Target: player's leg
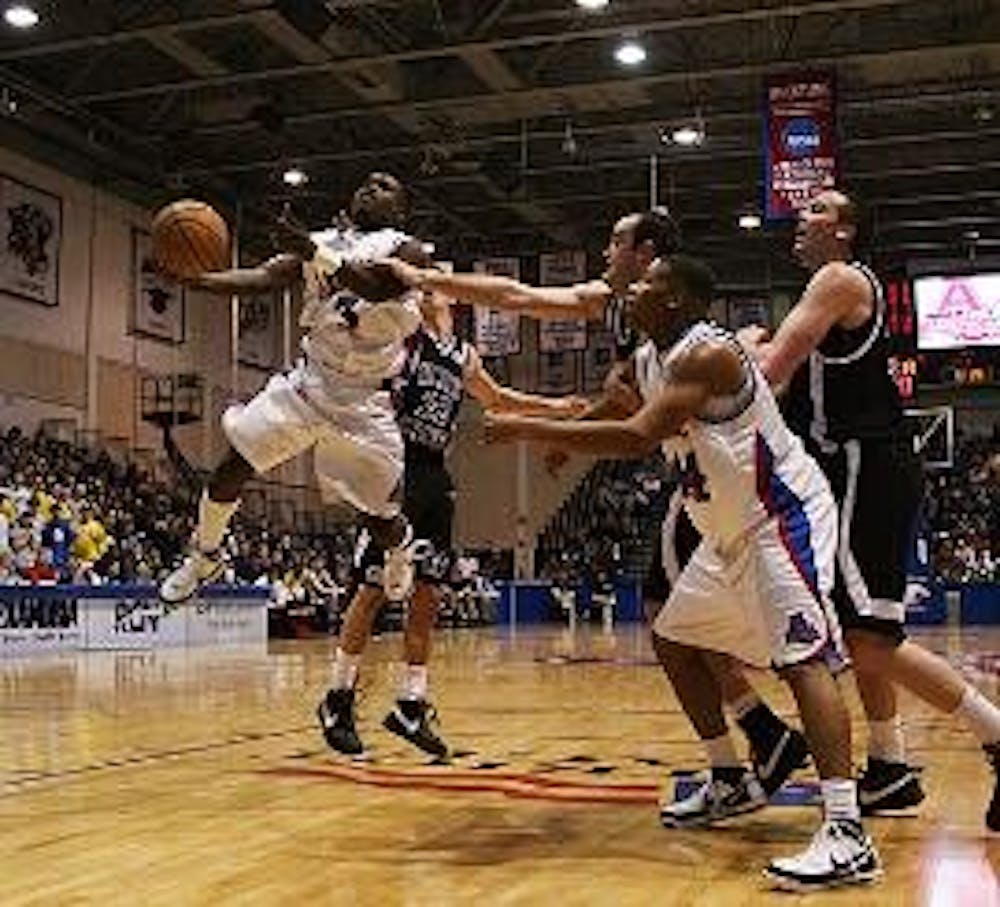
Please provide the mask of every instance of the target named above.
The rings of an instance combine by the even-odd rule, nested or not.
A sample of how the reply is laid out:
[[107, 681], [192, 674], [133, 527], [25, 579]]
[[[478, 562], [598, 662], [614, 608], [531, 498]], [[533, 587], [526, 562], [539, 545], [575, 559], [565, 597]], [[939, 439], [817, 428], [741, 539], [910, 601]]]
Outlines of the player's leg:
[[689, 797], [662, 806], [661, 821], [668, 827], [707, 824], [766, 805], [766, 795], [754, 775], [747, 771], [737, 753], [724, 716], [720, 686], [705, 657], [705, 651], [710, 644], [730, 653], [741, 653], [743, 611], [729, 587], [724, 568], [707, 546], [701, 546], [677, 579], [669, 597], [654, 621], [652, 638], [654, 650], [687, 716], [702, 742], [711, 768], [710, 779]]
[[[704, 661], [717, 680], [724, 704], [748, 739], [752, 759], [758, 778], [769, 797], [776, 792], [796, 769], [802, 766], [808, 754], [808, 747], [802, 734], [782, 720], [760, 696], [747, 679], [746, 673], [740, 664], [730, 657], [704, 650]], [[644, 588], [644, 606], [651, 623], [683, 568], [690, 560], [701, 541], [700, 535], [683, 509], [681, 496], [676, 491], [668, 504], [661, 535]], [[669, 653], [657, 646], [657, 636], [653, 635], [653, 650], [669, 677], [669, 666], [664, 662]], [[659, 601], [654, 610], [651, 604], [657, 597]]]
[[772, 861], [766, 872], [776, 887], [799, 890], [869, 882], [881, 875], [880, 860], [873, 844], [863, 828], [851, 761], [851, 730], [849, 714], [833, 672], [846, 664], [840, 628], [829, 595], [833, 585], [837, 529], [835, 504], [829, 494], [818, 492], [805, 504], [792, 496], [771, 521], [754, 532], [754, 570], [755, 605], [768, 628], [773, 663], [793, 692], [822, 787], [823, 821], [805, 852]]
[[364, 566], [357, 568], [358, 585], [357, 590], [344, 616], [337, 649], [335, 653], [330, 687], [317, 708], [317, 716], [326, 742], [335, 751], [350, 755], [362, 754], [364, 746], [357, 732], [355, 716], [355, 692], [363, 653], [370, 639], [373, 623], [385, 599], [380, 582], [365, 582]]
[[403, 643], [404, 661], [402, 686], [396, 704], [384, 720], [385, 727], [430, 754], [440, 758], [447, 756], [448, 747], [441, 737], [436, 710], [430, 700], [428, 692], [429, 660], [432, 634], [443, 593], [442, 588], [451, 574], [451, 553], [454, 506], [452, 483], [443, 463], [414, 460], [407, 465], [404, 481], [404, 511], [411, 523], [414, 535], [413, 558], [417, 581], [409, 605]]
[[833, 598], [853, 661], [857, 687], [866, 714], [868, 734], [868, 759], [859, 779], [859, 796], [863, 814], [888, 813], [912, 809], [925, 799], [917, 771], [908, 763], [904, 731], [891, 674], [886, 671], [880, 653], [892, 651], [905, 640], [902, 598], [905, 587], [904, 559], [919, 499], [920, 472], [905, 451], [890, 457], [887, 445], [847, 442], [836, 456], [823, 462], [840, 503], [840, 530], [837, 553], [837, 575]]
[[222, 427], [230, 443], [230, 449], [213, 472], [199, 501], [197, 526], [193, 536], [189, 556], [161, 583], [160, 596], [166, 603], [177, 604], [191, 598], [202, 584], [209, 582], [221, 573], [223, 564], [219, 549], [230, 521], [238, 508], [240, 494], [247, 481], [257, 474], [265, 473], [311, 446], [315, 438], [317, 415], [306, 406], [295, 390], [293, 375], [274, 375], [265, 387], [247, 404], [230, 407], [223, 416]]
[[984, 750], [988, 763], [997, 774], [985, 818], [986, 824], [991, 830], [1000, 831], [1000, 709], [967, 681], [943, 658], [908, 640], [896, 644], [884, 636], [856, 629], [848, 637], [855, 664], [871, 675], [889, 678], [937, 709], [961, 722], [974, 734]]

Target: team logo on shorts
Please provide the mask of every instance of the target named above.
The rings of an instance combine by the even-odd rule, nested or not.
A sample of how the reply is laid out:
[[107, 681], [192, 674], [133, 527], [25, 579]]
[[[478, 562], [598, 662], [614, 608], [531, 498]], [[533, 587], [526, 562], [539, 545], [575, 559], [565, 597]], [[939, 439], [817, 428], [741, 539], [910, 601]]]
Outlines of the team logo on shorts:
[[817, 629], [808, 620], [802, 612], [794, 612], [789, 618], [786, 636], [786, 643], [790, 645], [795, 644], [808, 645], [819, 640], [821, 636]]

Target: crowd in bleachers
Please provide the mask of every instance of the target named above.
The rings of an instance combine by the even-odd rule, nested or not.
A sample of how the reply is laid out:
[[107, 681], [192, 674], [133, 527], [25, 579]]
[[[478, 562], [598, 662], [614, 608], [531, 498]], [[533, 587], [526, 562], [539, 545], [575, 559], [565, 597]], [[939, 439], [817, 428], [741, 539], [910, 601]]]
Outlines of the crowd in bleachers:
[[1000, 582], [1000, 438], [1000, 425], [991, 436], [960, 438], [956, 444], [954, 468], [929, 476], [925, 505], [931, 532], [932, 563], [936, 573], [944, 579], [956, 582]]
[[[200, 482], [196, 474], [181, 475], [169, 485], [158, 481], [148, 471], [97, 449], [11, 429], [0, 435], [0, 584], [157, 582], [183, 553], [191, 534]], [[641, 575], [655, 527], [661, 521], [670, 480], [661, 457], [639, 462], [603, 462], [589, 473], [541, 536], [536, 564], [538, 574], [561, 583], [587, 573], [590, 579]], [[1000, 429], [990, 437], [965, 438], [956, 447], [955, 469], [929, 474], [926, 505], [934, 571], [950, 581], [1000, 581]], [[287, 602], [335, 601], [350, 589], [353, 533], [349, 526], [334, 534], [307, 534], [248, 515], [239, 515], [226, 542], [228, 558], [225, 578], [231, 582], [273, 585], [276, 599]], [[480, 573], [496, 579], [511, 576], [510, 552], [478, 552]]]
[[[15, 427], [0, 436], [0, 584], [35, 583], [153, 583], [162, 578], [184, 552], [192, 531], [199, 483], [196, 475], [166, 484], [135, 464], [119, 461], [105, 451], [37, 435], [28, 436]], [[268, 520], [239, 515], [227, 540], [226, 578], [234, 582], [275, 584], [278, 596], [298, 600], [314, 596], [326, 596], [349, 579], [353, 544], [351, 531], [324, 535], [296, 533], [293, 527], [274, 527]]]

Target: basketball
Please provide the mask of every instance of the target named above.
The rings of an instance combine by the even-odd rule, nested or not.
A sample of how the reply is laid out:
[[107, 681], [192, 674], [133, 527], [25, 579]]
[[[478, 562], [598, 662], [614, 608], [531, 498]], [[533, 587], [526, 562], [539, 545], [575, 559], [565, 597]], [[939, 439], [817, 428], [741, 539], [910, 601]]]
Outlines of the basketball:
[[156, 264], [162, 271], [177, 279], [193, 279], [206, 272], [224, 269], [230, 265], [230, 236], [228, 227], [223, 217], [207, 203], [191, 199], [182, 199], [166, 205], [154, 217], [151, 228], [153, 257]]

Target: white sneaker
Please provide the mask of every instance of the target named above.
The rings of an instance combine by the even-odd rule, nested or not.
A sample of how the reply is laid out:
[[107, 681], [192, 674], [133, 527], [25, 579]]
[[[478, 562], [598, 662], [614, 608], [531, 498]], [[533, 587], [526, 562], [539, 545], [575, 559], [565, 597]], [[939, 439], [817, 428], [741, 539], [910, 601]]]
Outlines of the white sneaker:
[[182, 563], [164, 579], [159, 588], [160, 599], [167, 604], [180, 604], [191, 598], [201, 586], [217, 578], [223, 570], [224, 562], [218, 553], [207, 554], [199, 551], [195, 551], [184, 559]]
[[736, 783], [714, 775], [686, 798], [661, 807], [661, 824], [666, 828], [694, 827], [712, 824], [731, 817], [763, 808], [769, 802], [766, 793], [754, 774], [746, 770]]
[[882, 874], [880, 859], [871, 839], [865, 832], [859, 821], [838, 819], [825, 821], [815, 834], [808, 848], [797, 856], [773, 860], [764, 872], [774, 887], [782, 890], [800, 892], [816, 889], [875, 882]]
[[413, 552], [413, 532], [412, 527], [408, 527], [404, 538], [399, 545], [386, 551], [384, 556], [383, 579], [383, 589], [387, 599], [391, 602], [404, 602], [412, 592], [414, 581]]

